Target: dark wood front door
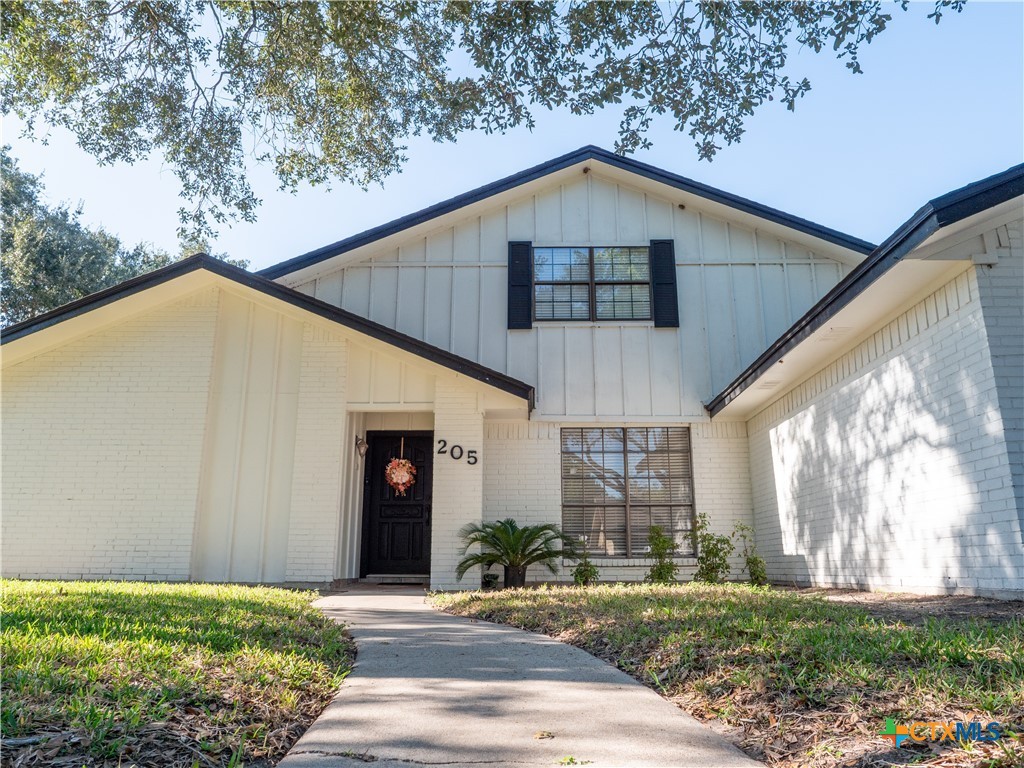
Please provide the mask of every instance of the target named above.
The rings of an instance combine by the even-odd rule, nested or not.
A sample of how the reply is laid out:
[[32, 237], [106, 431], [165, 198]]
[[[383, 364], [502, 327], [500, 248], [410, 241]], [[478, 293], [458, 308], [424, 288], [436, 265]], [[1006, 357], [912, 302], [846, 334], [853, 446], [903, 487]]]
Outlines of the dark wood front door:
[[[365, 464], [364, 497], [364, 525], [361, 567], [361, 575], [382, 574], [429, 574], [433, 438], [431, 432], [370, 432], [366, 434], [369, 447]], [[392, 458], [410, 459], [416, 468], [415, 484], [401, 496], [385, 480], [385, 468]]]

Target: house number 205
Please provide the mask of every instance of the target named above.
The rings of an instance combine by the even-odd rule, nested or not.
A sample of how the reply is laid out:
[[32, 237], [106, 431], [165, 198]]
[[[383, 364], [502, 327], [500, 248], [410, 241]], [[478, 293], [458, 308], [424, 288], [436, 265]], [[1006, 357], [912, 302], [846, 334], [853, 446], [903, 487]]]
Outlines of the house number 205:
[[464, 450], [461, 445], [455, 444], [449, 446], [447, 441], [439, 438], [437, 455], [448, 455], [452, 459], [457, 461], [463, 459], [464, 455], [468, 465], [475, 465], [478, 461], [477, 450]]

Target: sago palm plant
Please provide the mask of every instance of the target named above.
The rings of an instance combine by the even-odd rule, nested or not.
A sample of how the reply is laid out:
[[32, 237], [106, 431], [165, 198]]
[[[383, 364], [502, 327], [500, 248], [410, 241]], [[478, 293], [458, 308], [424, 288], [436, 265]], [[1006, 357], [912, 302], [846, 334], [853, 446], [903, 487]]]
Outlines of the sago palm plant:
[[[510, 518], [496, 522], [474, 523], [468, 524], [459, 531], [464, 545], [460, 553], [464, 556], [458, 564], [456, 572], [459, 581], [472, 566], [480, 565], [488, 569], [494, 565], [504, 566], [504, 581], [506, 587], [524, 587], [527, 566], [536, 563], [543, 563], [553, 575], [557, 573], [556, 559], [563, 556], [574, 557], [575, 553], [572, 541], [554, 524], [532, 525], [520, 527], [514, 519]], [[467, 554], [469, 549], [476, 544], [480, 546], [480, 552]]]

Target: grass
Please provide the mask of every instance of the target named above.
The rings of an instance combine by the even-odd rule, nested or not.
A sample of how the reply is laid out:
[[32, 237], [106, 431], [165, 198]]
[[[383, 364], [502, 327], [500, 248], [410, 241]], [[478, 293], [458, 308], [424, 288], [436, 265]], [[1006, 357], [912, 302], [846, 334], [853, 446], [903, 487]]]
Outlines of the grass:
[[900, 721], [996, 720], [1020, 729], [1024, 722], [1024, 621], [1019, 616], [1005, 621], [934, 619], [913, 622], [877, 615], [863, 607], [792, 592], [735, 585], [686, 585], [671, 586], [627, 585], [434, 595], [435, 605], [449, 612], [542, 632], [574, 644], [610, 662], [737, 740], [748, 753], [775, 766], [879, 766], [910, 762], [932, 765], [979, 766], [1024, 765], [1024, 744], [1012, 737], [990, 745], [974, 744], [944, 748], [926, 744], [896, 750], [877, 735], [888, 716]]
[[2, 675], [0, 718], [5, 756], [21, 765], [105, 765], [224, 766], [271, 764], [277, 761], [323, 709], [350, 670], [354, 648], [343, 628], [329, 621], [310, 605], [316, 593], [242, 586], [157, 584], [130, 582], [35, 582], [6, 580], [0, 583]]

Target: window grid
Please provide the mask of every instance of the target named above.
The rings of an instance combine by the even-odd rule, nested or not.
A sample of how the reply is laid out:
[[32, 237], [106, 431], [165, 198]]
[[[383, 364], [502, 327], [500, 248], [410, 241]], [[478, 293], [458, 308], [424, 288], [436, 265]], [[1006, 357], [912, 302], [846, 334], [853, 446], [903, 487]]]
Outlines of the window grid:
[[693, 555], [692, 534], [694, 511], [689, 427], [647, 427], [642, 428], [564, 428], [561, 432], [561, 459], [563, 530], [575, 539], [585, 535], [587, 552], [596, 557], [624, 558], [647, 557], [649, 526], [658, 525], [677, 543], [677, 555]]
[[652, 304], [649, 247], [551, 247], [533, 249], [534, 297], [534, 319], [540, 321], [586, 320], [593, 322], [604, 320], [652, 320]]

